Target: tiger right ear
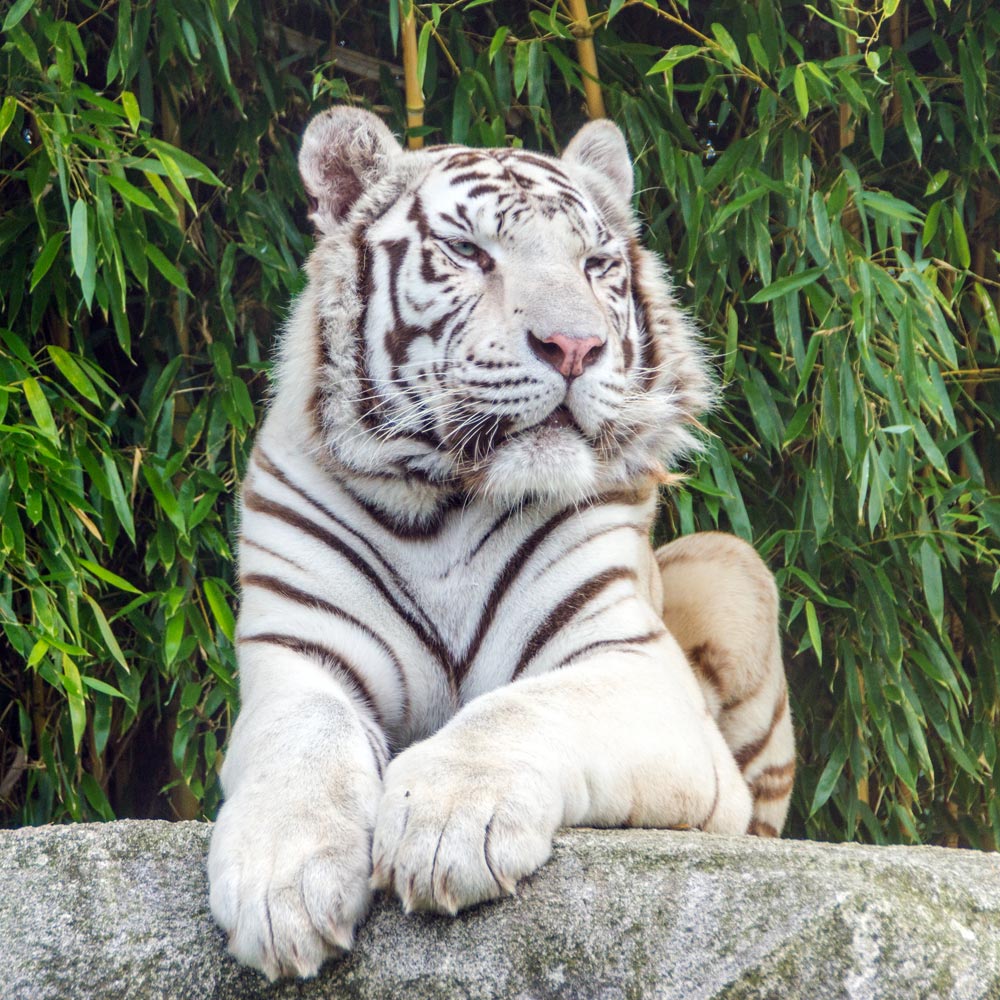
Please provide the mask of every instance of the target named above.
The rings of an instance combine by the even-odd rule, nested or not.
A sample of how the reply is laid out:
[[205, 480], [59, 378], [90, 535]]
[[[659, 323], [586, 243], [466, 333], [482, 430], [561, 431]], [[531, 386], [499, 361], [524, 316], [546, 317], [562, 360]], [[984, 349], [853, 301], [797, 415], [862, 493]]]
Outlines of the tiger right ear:
[[633, 168], [624, 137], [620, 129], [608, 119], [598, 119], [587, 123], [576, 134], [563, 152], [563, 161], [580, 164], [595, 171], [609, 181], [615, 191], [619, 193], [625, 202], [630, 201], [633, 191]]
[[362, 194], [386, 174], [394, 158], [402, 153], [402, 148], [386, 125], [372, 113], [352, 107], [335, 107], [313, 118], [304, 134], [298, 161], [300, 173], [306, 190], [313, 204], [310, 216], [320, 233], [328, 233], [345, 218]]

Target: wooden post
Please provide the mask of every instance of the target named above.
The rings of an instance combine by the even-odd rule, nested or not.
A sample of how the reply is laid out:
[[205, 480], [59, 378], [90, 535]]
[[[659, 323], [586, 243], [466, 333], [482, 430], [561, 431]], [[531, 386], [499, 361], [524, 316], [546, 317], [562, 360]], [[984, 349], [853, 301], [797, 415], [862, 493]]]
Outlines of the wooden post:
[[[417, 72], [418, 53], [415, 20], [415, 0], [399, 0], [400, 8], [407, 119], [407, 130], [423, 126], [424, 120], [424, 103], [421, 85]], [[407, 144], [410, 149], [419, 149], [423, 147], [423, 137], [419, 135], [408, 135]]]
[[590, 23], [586, 0], [568, 0], [574, 23], [571, 29], [577, 40], [578, 61], [583, 71], [583, 82], [589, 118], [594, 119], [606, 117], [606, 113], [600, 84], [592, 29]]

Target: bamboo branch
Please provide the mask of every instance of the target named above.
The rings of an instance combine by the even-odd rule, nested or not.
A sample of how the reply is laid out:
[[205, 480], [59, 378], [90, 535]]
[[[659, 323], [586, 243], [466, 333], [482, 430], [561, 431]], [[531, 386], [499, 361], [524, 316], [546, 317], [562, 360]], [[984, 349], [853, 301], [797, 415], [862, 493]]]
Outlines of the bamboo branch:
[[[358, 76], [364, 79], [378, 82], [381, 78], [383, 70], [387, 70], [395, 83], [401, 83], [402, 70], [398, 65], [337, 44], [329, 56], [330, 60], [338, 71]], [[310, 55], [315, 55], [327, 47], [327, 43], [311, 36], [304, 34], [274, 20], [265, 20], [264, 25], [264, 36], [269, 42], [283, 45], [293, 52]]]
[[591, 25], [586, 0], [568, 0], [574, 24], [570, 27], [576, 39], [579, 65], [583, 71], [583, 82], [589, 118], [594, 119], [606, 117], [606, 113], [599, 79], [598, 68], [593, 38], [593, 29]]
[[[414, 0], [399, 0], [400, 7], [407, 120], [408, 133], [413, 129], [422, 127], [424, 122], [424, 103], [421, 84], [417, 71], [418, 54]], [[408, 134], [407, 143], [409, 148], [415, 150], [423, 147], [423, 136]]]

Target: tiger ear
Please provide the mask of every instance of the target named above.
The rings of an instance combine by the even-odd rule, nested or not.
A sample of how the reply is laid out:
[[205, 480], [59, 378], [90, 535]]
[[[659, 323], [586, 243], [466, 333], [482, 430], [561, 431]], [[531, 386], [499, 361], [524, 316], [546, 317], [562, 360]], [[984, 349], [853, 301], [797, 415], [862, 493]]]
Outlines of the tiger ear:
[[310, 216], [320, 233], [328, 233], [345, 218], [362, 194], [386, 174], [396, 156], [402, 153], [401, 147], [387, 126], [375, 115], [360, 109], [348, 107], [335, 107], [313, 118], [304, 134], [298, 161], [300, 173], [311, 204]]
[[562, 159], [570, 163], [577, 163], [594, 171], [607, 179], [614, 190], [619, 193], [626, 202], [630, 202], [633, 191], [633, 168], [623, 134], [617, 126], [608, 119], [599, 119], [586, 124], [576, 134], [563, 152]]

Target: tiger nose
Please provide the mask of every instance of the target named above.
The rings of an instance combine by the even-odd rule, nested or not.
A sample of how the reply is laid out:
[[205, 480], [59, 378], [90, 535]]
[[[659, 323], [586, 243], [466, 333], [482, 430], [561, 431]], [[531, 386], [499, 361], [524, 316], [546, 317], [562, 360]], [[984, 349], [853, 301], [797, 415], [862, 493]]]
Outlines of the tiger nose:
[[581, 375], [583, 371], [598, 359], [604, 346], [604, 341], [597, 337], [573, 337], [565, 334], [557, 333], [541, 338], [529, 331], [529, 343], [536, 356], [559, 371], [564, 377], [571, 378]]

